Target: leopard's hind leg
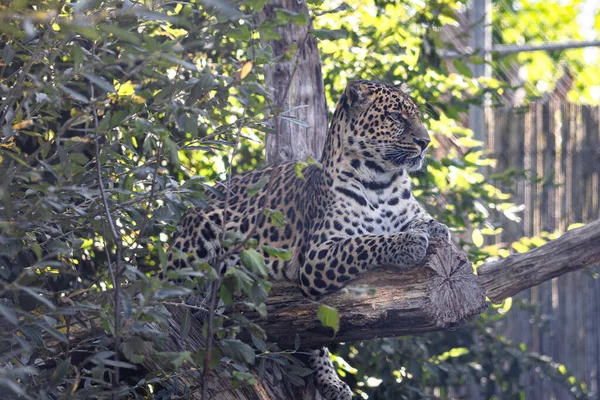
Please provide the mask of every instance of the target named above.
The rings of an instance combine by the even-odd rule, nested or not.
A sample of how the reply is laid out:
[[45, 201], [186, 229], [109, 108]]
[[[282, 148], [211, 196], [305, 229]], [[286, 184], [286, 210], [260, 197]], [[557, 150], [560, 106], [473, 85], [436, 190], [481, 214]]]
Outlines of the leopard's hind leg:
[[182, 219], [180, 223], [181, 230], [175, 234], [170, 248], [168, 254], [168, 269], [174, 269], [193, 268], [201, 263], [207, 263], [212, 265], [216, 260], [221, 250], [219, 238], [222, 232], [222, 210], [216, 209], [200, 209], [196, 208], [188, 212]]
[[315, 385], [321, 396], [328, 400], [352, 400], [352, 392], [347, 384], [340, 379], [332, 363], [328, 349], [324, 347], [320, 349], [312, 350], [309, 359], [309, 366], [314, 372], [314, 377]]
[[[220, 244], [220, 238], [222, 231], [222, 217], [223, 213], [221, 209], [195, 209], [188, 212], [181, 221], [181, 230], [174, 236], [172, 244], [167, 255], [168, 269], [186, 269], [195, 270], [200, 264], [205, 263], [214, 266], [218, 261], [218, 274], [224, 274], [226, 269], [238, 261], [237, 255], [229, 257], [225, 260], [219, 260], [225, 251]], [[201, 321], [206, 317], [206, 313], [211, 295], [210, 287], [208, 283], [196, 293], [186, 298], [186, 303], [195, 307], [193, 315]]]

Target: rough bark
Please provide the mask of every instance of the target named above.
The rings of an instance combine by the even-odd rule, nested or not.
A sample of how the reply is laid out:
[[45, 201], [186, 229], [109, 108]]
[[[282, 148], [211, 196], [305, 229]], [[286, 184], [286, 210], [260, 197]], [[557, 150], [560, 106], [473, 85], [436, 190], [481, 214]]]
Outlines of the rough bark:
[[526, 253], [514, 254], [504, 259], [487, 263], [479, 267], [477, 271], [480, 282], [491, 301], [499, 302], [506, 298], [510, 297], [525, 289], [536, 286], [557, 276], [589, 266], [600, 263], [600, 219], [577, 229], [569, 231], [559, 238]]
[[[296, 160], [304, 160], [309, 156], [316, 160], [320, 159], [327, 132], [327, 108], [317, 41], [310, 33], [313, 25], [309, 17], [307, 5], [304, 1], [290, 0], [275, 0], [266, 5], [260, 16], [261, 22], [274, 19], [276, 10], [281, 9], [305, 15], [308, 23], [302, 26], [291, 23], [275, 29], [281, 38], [277, 40], [263, 41], [263, 44], [272, 46], [274, 57], [281, 57], [281, 61], [270, 67], [265, 68], [265, 80], [273, 98], [275, 113], [273, 122], [275, 133], [267, 137], [266, 164], [275, 164]], [[300, 122], [292, 122], [285, 117], [291, 117]], [[290, 52], [295, 47], [297, 52]], [[295, 107], [299, 108], [286, 112]]]
[[[261, 327], [283, 347], [293, 347], [296, 334], [300, 336], [303, 346], [312, 347], [334, 342], [345, 342], [411, 334], [454, 327], [463, 323], [468, 317], [482, 312], [486, 307], [485, 297], [471, 266], [465, 255], [449, 243], [435, 240], [432, 244], [422, 265], [409, 272], [400, 272], [392, 268], [382, 268], [370, 271], [351, 283], [350, 288], [328, 296], [318, 303], [310, 302], [300, 294], [296, 286], [290, 283], [275, 283], [267, 301], [268, 319], [260, 322]], [[317, 317], [317, 311], [320, 303], [336, 308], [340, 316], [340, 330], [334, 335], [332, 329], [323, 327]], [[253, 320], [259, 317], [251, 312], [244, 314]], [[368, 294], [366, 288], [375, 289], [373, 294]]]

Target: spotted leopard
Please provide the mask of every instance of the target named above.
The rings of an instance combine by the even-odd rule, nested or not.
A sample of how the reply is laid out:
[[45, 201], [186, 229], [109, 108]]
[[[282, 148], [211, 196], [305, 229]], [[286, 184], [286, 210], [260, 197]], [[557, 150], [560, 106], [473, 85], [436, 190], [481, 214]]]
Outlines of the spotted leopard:
[[[224, 229], [253, 234], [259, 245], [264, 244], [290, 250], [292, 256], [287, 262], [263, 253], [272, 280], [293, 280], [307, 297], [315, 299], [340, 289], [357, 276], [373, 267], [388, 266], [405, 271], [419, 264], [425, 255], [430, 237], [449, 237], [448, 228], [432, 219], [412, 195], [409, 172], [422, 168], [430, 138], [420, 119], [418, 108], [400, 87], [362, 80], [350, 82], [336, 106], [320, 164], [307, 166], [303, 172], [304, 179], [300, 179], [295, 172], [295, 162], [267, 167], [232, 178], [224, 200], [213, 195], [210, 206], [189, 211], [181, 222], [181, 231], [175, 235], [172, 247], [185, 257], [174, 257], [174, 251], [168, 254], [169, 265], [174, 268], [193, 267], [201, 262], [212, 263], [224, 253], [219, 238]], [[312, 351], [309, 363], [314, 370], [317, 388], [327, 400], [350, 400], [353, 392], [337, 377], [326, 348]], [[287, 222], [282, 226], [275, 225], [263, 212], [265, 208], [281, 211]], [[266, 176], [270, 182], [251, 197], [246, 190]], [[223, 264], [224, 268], [239, 260], [234, 255]]]

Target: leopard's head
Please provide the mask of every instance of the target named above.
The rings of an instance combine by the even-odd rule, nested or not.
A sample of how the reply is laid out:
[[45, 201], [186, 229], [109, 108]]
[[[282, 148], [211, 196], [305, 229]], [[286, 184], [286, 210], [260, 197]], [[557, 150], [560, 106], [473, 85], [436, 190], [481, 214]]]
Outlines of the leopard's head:
[[401, 169], [412, 171], [420, 169], [425, 158], [426, 149], [430, 142], [429, 134], [421, 122], [419, 110], [411, 99], [400, 87], [374, 82], [361, 80], [350, 82], [347, 87], [337, 106], [336, 113], [339, 123], [340, 141], [344, 154], [353, 157], [357, 156], [364, 160], [370, 162], [372, 167], [380, 172], [386, 172]]

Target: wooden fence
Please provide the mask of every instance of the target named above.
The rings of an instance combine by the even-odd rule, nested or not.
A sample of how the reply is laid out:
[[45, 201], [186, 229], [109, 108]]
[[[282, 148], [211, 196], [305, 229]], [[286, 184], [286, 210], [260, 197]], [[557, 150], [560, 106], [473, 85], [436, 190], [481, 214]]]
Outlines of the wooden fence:
[[[564, 101], [552, 100], [548, 102], [534, 104], [525, 109], [489, 109], [488, 146], [498, 161], [497, 172], [512, 168], [524, 173], [509, 190], [514, 196], [514, 202], [524, 205], [521, 223], [506, 223], [504, 232], [499, 239], [504, 242], [512, 242], [523, 236], [537, 236], [542, 232], [565, 231], [570, 224], [589, 222], [600, 218], [599, 191], [600, 159], [600, 107], [575, 105]], [[587, 386], [596, 398], [600, 399], [600, 278], [600, 265], [586, 270], [568, 274], [521, 293], [514, 298], [513, 308], [506, 319], [506, 337], [516, 344], [523, 343], [529, 350], [552, 357], [553, 361], [565, 365], [568, 371]], [[521, 381], [526, 391], [526, 399], [545, 400], [573, 398], [564, 388], [545, 379], [540, 379], [537, 373], [530, 371], [522, 375]]]

